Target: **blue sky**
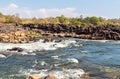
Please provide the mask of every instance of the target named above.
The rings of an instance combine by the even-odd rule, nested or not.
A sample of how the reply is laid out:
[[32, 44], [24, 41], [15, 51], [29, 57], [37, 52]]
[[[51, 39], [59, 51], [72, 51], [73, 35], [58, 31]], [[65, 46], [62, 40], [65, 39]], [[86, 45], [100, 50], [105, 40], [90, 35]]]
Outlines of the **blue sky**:
[[90, 16], [98, 16], [108, 18], [120, 18], [120, 9], [119, 11], [120, 4], [120, 0], [2, 0], [0, 3], [0, 12], [1, 12], [5, 14], [14, 14], [19, 13], [20, 17], [26, 17], [30, 18], [35, 17], [43, 17], [41, 18], [49, 17], [53, 17], [58, 16], [62, 14], [63, 14], [68, 17], [79, 17], [81, 15], [85, 16], [83, 17]]

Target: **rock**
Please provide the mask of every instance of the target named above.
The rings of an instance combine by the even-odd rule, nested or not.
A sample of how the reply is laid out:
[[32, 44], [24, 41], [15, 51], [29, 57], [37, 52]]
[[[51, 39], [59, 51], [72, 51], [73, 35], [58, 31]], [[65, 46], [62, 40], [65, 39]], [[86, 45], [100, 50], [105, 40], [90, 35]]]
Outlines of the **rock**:
[[45, 79], [58, 79], [56, 77], [52, 75], [49, 75], [44, 78]]
[[42, 77], [38, 74], [31, 74], [33, 75], [29, 75], [26, 79], [57, 79], [55, 76], [51, 75], [47, 75], [46, 77]]
[[54, 42], [58, 43], [63, 41], [60, 39], [54, 39]]
[[52, 38], [48, 37], [44, 37], [44, 42], [49, 42], [53, 41]]
[[120, 27], [116, 26], [91, 26], [85, 27], [72, 25], [58, 24], [37, 24], [39, 25], [31, 24], [23, 24], [25, 25], [16, 26], [18, 27], [12, 26], [14, 27], [8, 26], [6, 26], [0, 27], [0, 42], [4, 42], [19, 43], [28, 43], [30, 41], [38, 41], [41, 37], [45, 39], [45, 43], [46, 42], [54, 41], [50, 38], [53, 37], [72, 37], [84, 39], [102, 40], [120, 40]]
[[[27, 27], [33, 29], [37, 29], [38, 31], [40, 30], [44, 31], [43, 36], [49, 36], [64, 37], [75, 37], [85, 39], [101, 40], [106, 40], [104, 39], [111, 40], [120, 40], [120, 27], [116, 26], [91, 26], [85, 27], [72, 25], [56, 24], [39, 24], [36, 28], [35, 25], [31, 24], [25, 24], [27, 25], [23, 25], [23, 27]], [[31, 26], [33, 27], [30, 27]]]
[[11, 49], [6, 49], [10, 51], [15, 51], [20, 52], [24, 51], [24, 49], [19, 47], [15, 47]]
[[45, 55], [47, 52], [43, 50], [44, 51], [38, 51], [37, 54], [41, 55]]
[[38, 74], [31, 74], [33, 75], [29, 75], [26, 79], [44, 79]]
[[92, 77], [88, 74], [87, 73], [85, 74], [80, 78], [76, 78], [79, 79], [109, 79], [107, 78], [98, 77], [96, 76], [97, 77]]
[[34, 41], [39, 40], [40, 36], [40, 34], [36, 34], [38, 33], [32, 35], [31, 33], [33, 32], [30, 30], [28, 30], [21, 27], [23, 26], [17, 27], [13, 27], [7, 26], [9, 27], [4, 26], [2, 27], [0, 27], [0, 29], [3, 31], [0, 31], [0, 42], [5, 42], [9, 43], [7, 42], [16, 43], [28, 43], [30, 41]]
[[0, 52], [0, 56], [3, 57], [7, 57], [12, 55], [12, 53], [11, 52], [1, 51]]

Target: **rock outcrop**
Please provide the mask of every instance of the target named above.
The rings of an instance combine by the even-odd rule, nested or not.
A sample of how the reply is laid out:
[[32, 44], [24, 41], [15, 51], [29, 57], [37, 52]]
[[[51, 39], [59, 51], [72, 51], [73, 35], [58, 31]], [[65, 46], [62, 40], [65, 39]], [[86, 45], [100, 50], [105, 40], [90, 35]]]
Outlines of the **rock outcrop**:
[[0, 42], [4, 42], [9, 43], [7, 42], [14, 43], [28, 43], [30, 41], [34, 41], [39, 40], [37, 39], [41, 36], [40, 35], [30, 30], [26, 30], [21, 27], [22, 26], [18, 27], [12, 26], [14, 27], [8, 26], [9, 27], [5, 26], [2, 26], [4, 27], [0, 27]]
[[42, 34], [44, 35], [42, 36], [51, 36], [66, 37], [72, 37], [84, 39], [88, 39], [99, 40], [120, 40], [120, 27], [116, 26], [106, 26], [108, 25], [104, 26], [90, 26], [86, 27], [80, 26], [69, 25], [59, 24], [41, 24], [37, 25], [31, 24], [26, 24], [22, 26], [25, 28], [33, 29], [37, 29], [37, 33], [38, 32]]
[[80, 26], [69, 25], [59, 24], [37, 24], [39, 25], [31, 24], [23, 24], [25, 25], [15, 26], [4, 26], [0, 27], [0, 42], [4, 42], [19, 43], [26, 43], [30, 41], [36, 41], [40, 39], [42, 37], [43, 39], [44, 37], [46, 41], [50, 41], [52, 40], [51, 37], [69, 37], [85, 39], [102, 40], [120, 40], [120, 27], [116, 26], [90, 26], [86, 27]]

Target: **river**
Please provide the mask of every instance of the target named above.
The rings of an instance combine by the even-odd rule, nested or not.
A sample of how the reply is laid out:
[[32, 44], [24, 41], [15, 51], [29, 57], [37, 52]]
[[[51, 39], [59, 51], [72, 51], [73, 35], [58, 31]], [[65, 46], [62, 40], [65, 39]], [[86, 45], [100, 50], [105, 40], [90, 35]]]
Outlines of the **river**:
[[[84, 74], [88, 72], [91, 77], [98, 77], [101, 79], [120, 79], [120, 41], [104, 40], [90, 40], [80, 39], [66, 38], [59, 42], [48, 42], [44, 43], [43, 40], [39, 40], [38, 42], [33, 42], [22, 44], [4, 43], [0, 43], [0, 51], [2, 52], [6, 52], [6, 54], [0, 54], [0, 79], [25, 79], [27, 75], [29, 75], [35, 73], [44, 76], [48, 74], [54, 74], [57, 78], [62, 79], [71, 79], [77, 77], [79, 78], [80, 77]], [[15, 51], [10, 51], [6, 49], [10, 49], [15, 47], [19, 47], [24, 49], [25, 50], [21, 52]]]

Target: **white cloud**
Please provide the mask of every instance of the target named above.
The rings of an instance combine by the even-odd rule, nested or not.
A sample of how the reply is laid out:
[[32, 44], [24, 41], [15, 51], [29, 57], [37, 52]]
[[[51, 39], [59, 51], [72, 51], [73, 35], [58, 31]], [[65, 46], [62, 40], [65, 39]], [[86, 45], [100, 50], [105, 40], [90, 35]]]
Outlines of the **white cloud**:
[[23, 7], [21, 7], [13, 3], [8, 6], [0, 9], [0, 11], [4, 14], [8, 15], [12, 15], [17, 13], [22, 17], [26, 17], [31, 18], [32, 16], [32, 11], [27, 8]]
[[63, 9], [57, 8], [53, 8], [51, 9], [39, 9], [38, 12], [44, 17], [52, 17], [62, 15], [62, 14], [68, 17], [76, 17], [80, 15], [77, 13], [75, 8], [61, 8]]
[[9, 7], [14, 8], [18, 8], [18, 5], [17, 5], [13, 3], [9, 5], [11, 6]]
[[10, 15], [18, 13], [20, 16], [21, 17], [27, 18], [38, 17], [44, 18], [49, 17], [55, 17], [63, 14], [64, 15], [68, 17], [75, 17], [79, 16], [79, 14], [76, 10], [75, 8], [68, 8], [70, 7], [66, 8], [52, 8], [50, 9], [42, 8], [34, 10], [30, 10], [29, 8], [19, 6], [13, 3], [8, 6], [3, 8], [0, 8], [0, 11], [4, 13], [5, 14], [12, 14]]
[[39, 9], [38, 12], [35, 13], [41, 13], [39, 14], [43, 16], [41, 17], [49, 17], [48, 13], [46, 9]]

